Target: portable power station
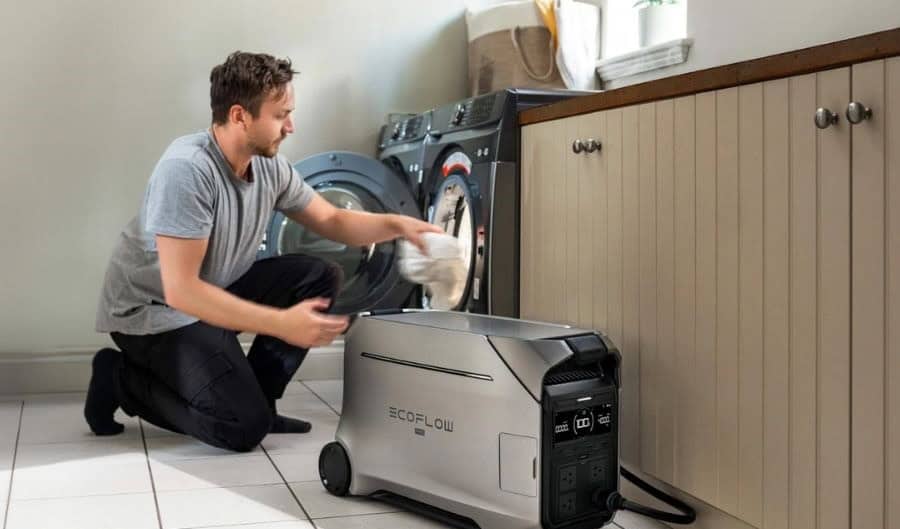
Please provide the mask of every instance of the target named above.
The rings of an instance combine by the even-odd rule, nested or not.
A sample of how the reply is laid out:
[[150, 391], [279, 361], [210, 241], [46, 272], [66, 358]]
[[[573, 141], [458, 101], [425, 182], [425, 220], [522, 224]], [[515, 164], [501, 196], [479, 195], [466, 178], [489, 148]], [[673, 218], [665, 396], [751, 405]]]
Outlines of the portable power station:
[[[322, 448], [318, 467], [323, 485], [331, 494], [373, 497], [464, 529], [594, 529], [609, 523], [617, 509], [624, 508], [676, 523], [690, 523], [694, 512], [683, 503], [655, 489], [638, 485], [687, 514], [681, 517], [628, 502], [619, 495], [618, 426], [621, 354], [603, 333], [568, 326], [459, 312], [405, 310], [359, 315], [345, 338], [344, 397], [336, 440]], [[623, 469], [622, 476], [638, 479]]]

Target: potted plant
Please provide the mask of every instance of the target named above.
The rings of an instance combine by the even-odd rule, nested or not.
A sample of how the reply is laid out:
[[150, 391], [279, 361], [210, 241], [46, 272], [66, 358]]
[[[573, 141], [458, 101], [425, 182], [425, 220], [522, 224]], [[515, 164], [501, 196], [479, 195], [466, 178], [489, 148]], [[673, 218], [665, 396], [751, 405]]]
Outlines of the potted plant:
[[641, 48], [684, 37], [686, 26], [686, 11], [684, 3], [678, 0], [639, 0], [632, 6], [638, 10], [638, 22], [639, 44]]

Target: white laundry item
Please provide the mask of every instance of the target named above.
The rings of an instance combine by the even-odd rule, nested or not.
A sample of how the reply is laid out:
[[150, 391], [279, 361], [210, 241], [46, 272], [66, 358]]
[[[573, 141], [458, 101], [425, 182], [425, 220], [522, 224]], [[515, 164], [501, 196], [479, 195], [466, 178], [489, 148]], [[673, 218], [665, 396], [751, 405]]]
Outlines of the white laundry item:
[[428, 254], [423, 254], [417, 247], [407, 240], [401, 240], [399, 244], [399, 269], [402, 276], [411, 282], [423, 285], [429, 291], [432, 309], [445, 310], [452, 309], [461, 296], [465, 285], [467, 265], [463, 257], [462, 241], [451, 235], [444, 233], [424, 233], [423, 238]]
[[560, 75], [568, 89], [587, 90], [594, 89], [596, 84], [595, 75], [596, 62], [599, 58], [600, 28], [600, 11], [596, 5], [570, 0], [555, 0], [554, 5], [558, 43], [556, 54], [556, 60]]

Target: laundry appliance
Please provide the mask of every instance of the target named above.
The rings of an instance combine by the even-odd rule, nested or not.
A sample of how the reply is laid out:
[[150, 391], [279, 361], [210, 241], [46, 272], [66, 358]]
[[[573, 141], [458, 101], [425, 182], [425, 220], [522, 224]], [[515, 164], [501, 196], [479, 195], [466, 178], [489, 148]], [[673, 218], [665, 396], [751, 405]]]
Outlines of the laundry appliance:
[[[394, 213], [422, 218], [420, 175], [424, 140], [430, 121], [430, 113], [410, 115], [382, 126], [378, 139], [377, 158], [351, 152], [335, 151], [313, 155], [296, 163], [294, 167], [303, 178], [327, 200], [339, 208], [380, 213]], [[392, 241], [361, 247], [355, 247], [324, 239], [278, 212], [273, 217], [257, 258], [299, 253], [320, 257], [338, 264], [343, 271], [344, 282], [331, 311], [341, 314], [351, 314], [365, 310], [404, 307], [418, 303], [417, 286], [402, 279], [397, 263], [398, 251], [396, 242]]]
[[453, 299], [432, 300], [433, 292], [423, 290], [421, 307], [441, 306], [468, 312], [515, 317], [519, 315], [520, 127], [518, 123], [519, 111], [586, 94], [578, 91], [508, 89], [444, 105], [432, 111], [430, 128], [424, 146], [422, 196], [425, 217], [460, 239], [464, 259], [467, 264], [466, 284], [450, 291]]

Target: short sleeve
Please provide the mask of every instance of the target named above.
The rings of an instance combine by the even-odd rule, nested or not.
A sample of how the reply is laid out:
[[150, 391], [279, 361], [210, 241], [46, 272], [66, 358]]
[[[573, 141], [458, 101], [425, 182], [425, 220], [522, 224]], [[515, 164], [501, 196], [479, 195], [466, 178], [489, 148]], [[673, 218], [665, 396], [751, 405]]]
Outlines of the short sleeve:
[[275, 209], [284, 213], [294, 213], [303, 210], [313, 198], [315, 191], [310, 185], [306, 183], [301, 175], [284, 159], [279, 159], [280, 192], [276, 201]]
[[157, 235], [196, 239], [204, 239], [209, 237], [213, 225], [214, 194], [210, 185], [205, 181], [191, 162], [187, 160], [169, 160], [158, 165], [150, 179], [145, 200], [144, 230]]

